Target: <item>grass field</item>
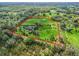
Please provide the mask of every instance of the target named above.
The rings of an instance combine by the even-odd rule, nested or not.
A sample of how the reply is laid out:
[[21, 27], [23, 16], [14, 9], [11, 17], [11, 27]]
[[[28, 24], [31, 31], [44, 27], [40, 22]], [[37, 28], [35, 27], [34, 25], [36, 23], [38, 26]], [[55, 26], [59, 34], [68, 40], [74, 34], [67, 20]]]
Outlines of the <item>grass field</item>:
[[[17, 30], [16, 33], [24, 35], [23, 34], [24, 31], [25, 35], [28, 35], [33, 37], [37, 37], [43, 40], [47, 40], [51, 41], [55, 40], [55, 37], [57, 33], [57, 31], [54, 25], [56, 24], [51, 25], [51, 22], [47, 19], [30, 19], [28, 20], [21, 25]], [[39, 23], [44, 26], [39, 27], [38, 30], [35, 31], [39, 33], [39, 35], [34, 35], [33, 33], [29, 34], [29, 31], [23, 28], [23, 25], [27, 27], [29, 25], [34, 25], [35, 23]]]
[[77, 48], [79, 48], [79, 43], [78, 45], [79, 41], [79, 33], [76, 32], [74, 33], [63, 32], [63, 34], [67, 41], [73, 46]]

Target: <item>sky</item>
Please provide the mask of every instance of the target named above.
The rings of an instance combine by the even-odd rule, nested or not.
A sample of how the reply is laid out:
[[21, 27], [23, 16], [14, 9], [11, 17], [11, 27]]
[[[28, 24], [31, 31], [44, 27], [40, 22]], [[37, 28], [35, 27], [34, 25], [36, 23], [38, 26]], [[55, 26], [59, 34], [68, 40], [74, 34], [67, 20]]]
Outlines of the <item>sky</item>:
[[79, 0], [0, 0], [0, 2], [79, 2]]

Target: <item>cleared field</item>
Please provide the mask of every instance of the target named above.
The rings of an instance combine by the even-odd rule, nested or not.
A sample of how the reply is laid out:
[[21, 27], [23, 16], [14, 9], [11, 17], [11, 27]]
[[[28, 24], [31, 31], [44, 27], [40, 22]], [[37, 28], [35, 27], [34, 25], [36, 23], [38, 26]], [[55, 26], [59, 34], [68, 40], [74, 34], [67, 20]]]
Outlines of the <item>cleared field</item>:
[[[19, 28], [17, 28], [16, 32], [17, 34], [22, 34], [22, 35], [31, 36], [31, 37], [38, 37], [39, 39], [42, 39], [42, 40], [48, 40], [48, 41], [52, 41], [55, 40], [55, 37], [57, 35], [57, 30], [55, 26], [55, 23], [53, 23], [53, 24], [48, 19], [30, 19], [23, 23]], [[51, 25], [52, 24], [52, 25]]]
[[64, 38], [66, 38], [67, 41], [73, 46], [77, 48], [79, 48], [79, 33], [76, 32], [74, 33], [63, 32]]

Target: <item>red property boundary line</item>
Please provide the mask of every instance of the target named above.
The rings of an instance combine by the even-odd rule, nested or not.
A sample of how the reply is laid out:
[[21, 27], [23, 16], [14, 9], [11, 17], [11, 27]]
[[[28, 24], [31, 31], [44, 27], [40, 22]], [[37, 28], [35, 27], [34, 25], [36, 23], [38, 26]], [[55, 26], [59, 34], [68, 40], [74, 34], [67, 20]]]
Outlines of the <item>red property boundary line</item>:
[[25, 21], [32, 18], [32, 16], [28, 16], [30, 17], [26, 18], [20, 22], [19, 22], [17, 26], [16, 24], [16, 28], [20, 26], [22, 25], [20, 24], [24, 24], [22, 23], [27, 22]]
[[[42, 40], [38, 38], [33, 38], [32, 37], [23, 35], [22, 34], [18, 34], [14, 31], [11, 30], [10, 33], [16, 36], [24, 38], [28, 38], [32, 38], [33, 41], [34, 40], [40, 42], [44, 42], [50, 45], [55, 46], [63, 46], [63, 44], [58, 41], [59, 42], [53, 41], [53, 42], [46, 40]], [[35, 18], [48, 18], [49, 21], [50, 18], [46, 16], [28, 16], [30, 17], [26, 18], [17, 24], [15, 29], [16, 29], [20, 26], [25, 22], [30, 19]]]
[[28, 16], [30, 17], [26, 18], [20, 22], [16, 25], [16, 28], [20, 26], [29, 19], [36, 18], [47, 18], [49, 17], [41, 16]]

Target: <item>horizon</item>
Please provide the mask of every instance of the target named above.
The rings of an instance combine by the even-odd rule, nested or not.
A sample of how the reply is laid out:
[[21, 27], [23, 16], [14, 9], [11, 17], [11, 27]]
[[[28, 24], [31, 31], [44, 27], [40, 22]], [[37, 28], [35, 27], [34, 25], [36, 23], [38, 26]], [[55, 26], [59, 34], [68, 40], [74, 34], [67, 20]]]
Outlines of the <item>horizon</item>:
[[[63, 5], [61, 4], [66, 5], [70, 5], [68, 4], [73, 5], [73, 4], [78, 5], [79, 3], [79, 2], [0, 2], [0, 5], [3, 5], [1, 6], [5, 5]], [[53, 3], [54, 4], [52, 4], [52, 3]]]

